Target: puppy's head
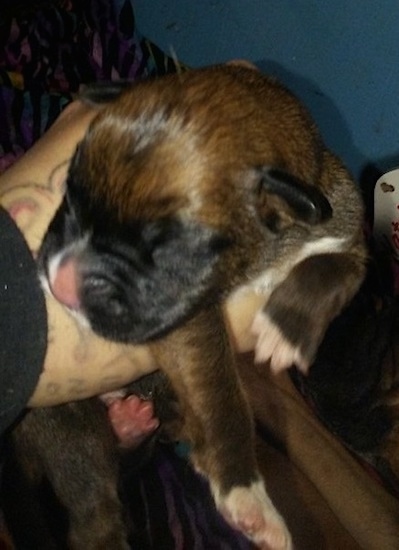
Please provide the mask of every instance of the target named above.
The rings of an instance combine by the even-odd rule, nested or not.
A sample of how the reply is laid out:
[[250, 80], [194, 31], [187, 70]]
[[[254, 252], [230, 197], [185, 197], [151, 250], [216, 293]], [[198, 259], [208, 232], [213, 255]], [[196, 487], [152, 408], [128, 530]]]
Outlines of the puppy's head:
[[[141, 342], [161, 335], [179, 320], [183, 320], [208, 300], [215, 300], [214, 268], [219, 256], [229, 244], [228, 238], [214, 230], [193, 220], [186, 220], [178, 214], [178, 206], [171, 197], [164, 205], [161, 198], [158, 204], [150, 204], [148, 212], [144, 209], [140, 216], [125, 217], [118, 215], [114, 204], [108, 205], [106, 195], [92, 194], [81, 178], [80, 151], [75, 159], [69, 176], [65, 198], [50, 226], [41, 250], [40, 258], [51, 291], [59, 301], [79, 314], [98, 333], [113, 340], [131, 342]], [[154, 214], [158, 208], [159, 218]]]
[[220, 106], [209, 101], [211, 91], [216, 89], [212, 77], [206, 75], [197, 81], [173, 79], [168, 81], [144, 83], [125, 93], [115, 102], [100, 111], [77, 150], [71, 163], [64, 200], [49, 228], [40, 255], [42, 270], [55, 297], [82, 316], [96, 332], [115, 341], [142, 342], [162, 335], [209, 303], [215, 301], [236, 282], [245, 279], [247, 267], [276, 231], [276, 200], [291, 217], [310, 225], [318, 223], [328, 215], [329, 205], [322, 194], [281, 171], [265, 169], [264, 163], [243, 155], [243, 149], [249, 145], [241, 127], [237, 128], [236, 96], [229, 111], [219, 97]]

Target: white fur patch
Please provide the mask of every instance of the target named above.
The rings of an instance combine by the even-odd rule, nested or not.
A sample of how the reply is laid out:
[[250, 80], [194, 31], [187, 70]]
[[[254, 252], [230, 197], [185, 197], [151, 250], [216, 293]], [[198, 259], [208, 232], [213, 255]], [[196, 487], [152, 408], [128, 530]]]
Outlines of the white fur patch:
[[[86, 248], [89, 240], [89, 234], [87, 234], [71, 244], [49, 258], [47, 268], [47, 273], [41, 273], [39, 278], [44, 291], [52, 296], [56, 299], [51, 289], [51, 288], [56, 277], [57, 271], [64, 258], [69, 254], [77, 256]], [[90, 328], [89, 322], [85, 315], [81, 311], [68, 308], [63, 304], [62, 304], [69, 313], [78, 320], [82, 327]]]
[[241, 532], [251, 540], [262, 550], [292, 550], [293, 546], [290, 534], [284, 521], [274, 506], [266, 492], [263, 482], [260, 480], [252, 483], [249, 487], [243, 486], [234, 487], [227, 495], [222, 496], [216, 491], [214, 492], [215, 496], [215, 500], [218, 508], [228, 523]]
[[41, 280], [44, 290], [51, 292], [51, 286], [55, 279], [57, 271], [60, 265], [63, 260], [67, 255], [71, 255], [77, 257], [80, 253], [86, 249], [89, 241], [90, 235], [88, 232], [87, 234], [61, 249], [61, 250], [49, 258], [47, 268], [47, 273], [41, 275]]
[[276, 373], [289, 368], [295, 364], [302, 372], [306, 373], [310, 366], [307, 361], [303, 358], [299, 347], [295, 347], [286, 339], [281, 331], [264, 311], [259, 311], [256, 315], [251, 328], [252, 333], [257, 337], [255, 349], [255, 361], [259, 363], [270, 361], [270, 369]]
[[277, 285], [281, 283], [287, 276], [294, 266], [298, 264], [307, 258], [320, 254], [337, 253], [341, 252], [346, 249], [346, 239], [342, 238], [324, 237], [320, 239], [306, 243], [299, 249], [297, 253], [277, 267], [273, 267], [266, 269], [250, 286], [257, 292], [268, 297]]
[[323, 237], [323, 238], [313, 241], [306, 243], [302, 248], [299, 253], [299, 261], [311, 256], [321, 254], [342, 252], [346, 247], [347, 239], [343, 238], [329, 237]]
[[127, 394], [127, 390], [123, 388], [120, 389], [111, 391], [102, 394], [99, 396], [100, 400], [108, 406], [112, 404], [114, 402], [125, 398]]
[[66, 255], [66, 251], [64, 250], [63, 250], [50, 258], [47, 268], [48, 268], [48, 279], [47, 284], [49, 285], [48, 288], [51, 293], [51, 288], [53, 284], [57, 274], [57, 272], [61, 263], [63, 259]]

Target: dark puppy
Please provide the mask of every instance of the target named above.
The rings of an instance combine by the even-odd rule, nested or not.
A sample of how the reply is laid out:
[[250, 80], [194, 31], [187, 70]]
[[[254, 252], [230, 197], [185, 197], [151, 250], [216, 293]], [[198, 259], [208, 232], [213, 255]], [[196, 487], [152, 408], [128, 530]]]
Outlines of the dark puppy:
[[157, 372], [142, 378], [124, 389], [126, 393], [153, 400], [155, 413], [162, 423], [162, 427], [138, 449], [121, 449], [109, 421], [105, 404], [96, 398], [53, 407], [30, 410], [14, 429], [8, 442], [1, 487], [1, 500], [7, 523], [12, 534], [16, 549], [43, 550], [67, 549], [80, 550], [127, 550], [135, 545], [135, 537], [129, 517], [129, 499], [125, 497], [123, 478], [127, 471], [138, 470], [151, 454], [155, 441], [169, 439], [166, 430], [179, 421], [175, 399], [168, 382], [161, 373]]
[[246, 67], [218, 66], [139, 83], [100, 110], [76, 152], [69, 171], [66, 196], [49, 229], [41, 254], [42, 274], [53, 294], [95, 331], [108, 339], [132, 343], [148, 342], [160, 367], [169, 377], [183, 409], [184, 423], [183, 436], [191, 442], [193, 465], [208, 478], [218, 508], [228, 521], [262, 548], [292, 548], [289, 532], [267, 495], [255, 461], [252, 417], [237, 373], [223, 310], [225, 304], [250, 288], [264, 294], [266, 305], [258, 314], [253, 326], [258, 338], [256, 352], [259, 360], [270, 360], [274, 371], [296, 365], [306, 372], [329, 323], [356, 292], [363, 277], [366, 253], [362, 237], [362, 205], [358, 190], [341, 163], [325, 147], [311, 119], [298, 100], [274, 80]]
[[14, 430], [7, 452], [2, 490], [3, 508], [17, 549], [50, 550], [66, 548], [76, 550], [97, 550], [101, 548], [129, 549], [127, 525], [124, 520], [124, 511], [118, 490], [119, 462], [116, 438], [107, 419], [106, 407], [97, 398], [49, 408], [31, 410]]

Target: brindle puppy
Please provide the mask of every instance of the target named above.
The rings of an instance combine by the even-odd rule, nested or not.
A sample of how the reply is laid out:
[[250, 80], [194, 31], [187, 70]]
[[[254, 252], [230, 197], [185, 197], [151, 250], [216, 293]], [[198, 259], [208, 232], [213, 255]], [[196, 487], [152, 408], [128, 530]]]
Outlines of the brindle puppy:
[[256, 317], [253, 328], [258, 337], [256, 353], [259, 360], [268, 360], [275, 371], [294, 365], [306, 371], [330, 322], [357, 291], [364, 274], [366, 254], [362, 236], [363, 205], [357, 188], [340, 161], [326, 149], [311, 118], [299, 101], [276, 81], [246, 67], [217, 66], [135, 84], [100, 110], [72, 159], [65, 198], [50, 227], [41, 252], [42, 274], [54, 296], [77, 314], [94, 331], [111, 340], [133, 343], [148, 342], [161, 370], [168, 375], [182, 405], [184, 421], [183, 435], [191, 442], [193, 465], [208, 478], [217, 506], [226, 519], [262, 548], [287, 549], [293, 544], [284, 522], [268, 497], [255, 460], [253, 423], [247, 400], [236, 371], [233, 351], [223, 312], [224, 303], [251, 288], [265, 295], [266, 306]]

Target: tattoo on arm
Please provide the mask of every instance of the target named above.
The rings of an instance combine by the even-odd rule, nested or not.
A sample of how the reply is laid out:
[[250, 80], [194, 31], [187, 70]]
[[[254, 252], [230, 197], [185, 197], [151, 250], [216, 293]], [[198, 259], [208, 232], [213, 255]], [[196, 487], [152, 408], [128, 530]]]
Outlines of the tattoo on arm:
[[55, 396], [59, 394], [61, 389], [61, 385], [58, 383], [52, 382], [48, 382], [46, 386], [46, 391], [49, 396]]
[[68, 380], [68, 393], [78, 399], [79, 397], [87, 394], [87, 385], [86, 381], [82, 378], [72, 378]]
[[65, 190], [65, 183], [69, 160], [65, 160], [54, 168], [50, 174], [47, 181], [41, 182], [26, 181], [17, 184], [12, 180], [8, 185], [6, 181], [0, 188], [0, 204], [9, 211], [9, 213], [25, 236], [33, 254], [36, 254], [43, 238], [46, 229], [61, 201]]

